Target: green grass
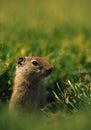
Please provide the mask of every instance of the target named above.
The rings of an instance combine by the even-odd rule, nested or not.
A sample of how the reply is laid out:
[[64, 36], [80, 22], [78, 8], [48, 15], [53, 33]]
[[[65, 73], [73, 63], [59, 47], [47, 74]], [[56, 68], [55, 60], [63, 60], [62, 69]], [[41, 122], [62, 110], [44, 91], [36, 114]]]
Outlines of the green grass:
[[[90, 17], [91, 7], [90, 9], [91, 1], [89, 0], [79, 0], [75, 1], [69, 0], [70, 1], [64, 0], [43, 0], [45, 1], [39, 0], [33, 0], [29, 1], [29, 0], [24, 1], [18, 0], [14, 1], [10, 0], [6, 1], [0, 1], [0, 129], [32, 129], [71, 129], [86, 130], [90, 129], [90, 120], [91, 116], [90, 112], [91, 106], [91, 15]], [[54, 70], [52, 74], [46, 79], [45, 83], [47, 87], [47, 103], [42, 112], [43, 114], [40, 120], [38, 117], [33, 116], [22, 119], [15, 114], [9, 114], [7, 110], [6, 104], [8, 104], [12, 92], [12, 88], [15, 72], [15, 66], [17, 62], [18, 57], [26, 55], [37, 55], [45, 58], [54, 66]], [[4, 107], [1, 107], [1, 104], [5, 104]]]
[[13, 113], [11, 114], [4, 109], [5, 110], [1, 111], [0, 116], [0, 129], [5, 130], [7, 128], [9, 130], [13, 130], [11, 129], [16, 130], [43, 130], [41, 129], [46, 130], [46, 129], [51, 130], [49, 129], [57, 130], [55, 129], [60, 130], [60, 129], [62, 130], [66, 130], [64, 129], [70, 130], [74, 128], [74, 130], [89, 130], [91, 127], [90, 118], [91, 120], [91, 111], [84, 112], [84, 111], [82, 112], [71, 115], [70, 115], [66, 113], [60, 112], [55, 113], [57, 114], [50, 113], [52, 114], [48, 114], [47, 118], [45, 115], [40, 115], [38, 116], [32, 115], [28, 117], [24, 116], [19, 117], [16, 113]]

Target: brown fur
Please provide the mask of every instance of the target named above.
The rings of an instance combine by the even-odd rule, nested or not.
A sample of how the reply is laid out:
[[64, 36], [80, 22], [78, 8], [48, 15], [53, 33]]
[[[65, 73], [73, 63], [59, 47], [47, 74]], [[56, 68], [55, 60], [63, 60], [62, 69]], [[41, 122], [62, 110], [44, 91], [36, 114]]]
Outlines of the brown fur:
[[33, 111], [37, 111], [44, 106], [46, 99], [46, 90], [45, 86], [42, 85], [42, 79], [48, 76], [51, 72], [53, 68], [47, 61], [42, 58], [34, 56], [29, 56], [27, 57], [20, 57], [18, 61], [18, 63], [16, 67], [16, 76], [15, 76], [13, 92], [11, 98], [9, 108], [11, 109], [15, 108], [23, 111], [23, 110], [29, 112]]

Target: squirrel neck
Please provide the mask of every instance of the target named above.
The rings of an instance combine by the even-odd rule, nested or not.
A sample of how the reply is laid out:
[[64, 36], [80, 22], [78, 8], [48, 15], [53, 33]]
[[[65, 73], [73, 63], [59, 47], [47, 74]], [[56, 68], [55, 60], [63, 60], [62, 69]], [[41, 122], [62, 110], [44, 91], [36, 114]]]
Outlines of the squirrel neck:
[[37, 80], [34, 81], [30, 79], [27, 79], [24, 75], [20, 74], [17, 74], [15, 77], [14, 85], [15, 87], [13, 88], [21, 88], [22, 87], [33, 90], [37, 90], [39, 87], [40, 81], [35, 81]]

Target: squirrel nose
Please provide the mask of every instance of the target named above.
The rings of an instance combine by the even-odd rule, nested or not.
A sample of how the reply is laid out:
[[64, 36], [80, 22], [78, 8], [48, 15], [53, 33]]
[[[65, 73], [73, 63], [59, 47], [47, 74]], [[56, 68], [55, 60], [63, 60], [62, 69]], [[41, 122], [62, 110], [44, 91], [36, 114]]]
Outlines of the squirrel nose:
[[53, 68], [52, 66], [48, 71], [50, 74], [52, 72]]

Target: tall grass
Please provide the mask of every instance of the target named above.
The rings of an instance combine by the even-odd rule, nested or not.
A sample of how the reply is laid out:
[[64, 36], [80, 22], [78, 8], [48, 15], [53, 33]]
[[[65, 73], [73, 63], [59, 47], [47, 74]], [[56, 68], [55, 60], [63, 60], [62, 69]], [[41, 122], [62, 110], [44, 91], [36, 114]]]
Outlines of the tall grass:
[[[0, 129], [32, 129], [78, 129], [86, 130], [90, 128], [90, 122], [91, 96], [91, 23], [91, 15], [90, 17], [91, 7], [90, 9], [91, 1], [89, 0], [79, 0], [75, 1], [69, 0], [48, 0], [33, 0], [29, 1], [29, 0], [24, 1], [18, 0], [14, 1], [10, 0], [4, 0], [0, 2], [0, 112]], [[45, 107], [41, 110], [43, 115], [40, 120], [32, 116], [28, 118], [26, 117], [21, 120], [16, 114], [9, 114], [7, 110], [2, 110], [8, 107], [5, 106], [1, 108], [1, 104], [8, 104], [12, 92], [12, 88], [15, 72], [15, 66], [17, 62], [18, 57], [26, 55], [37, 55], [45, 58], [54, 66], [54, 70], [51, 76], [46, 79], [45, 83], [47, 87], [47, 103]], [[46, 115], [48, 117], [43, 117]]]

